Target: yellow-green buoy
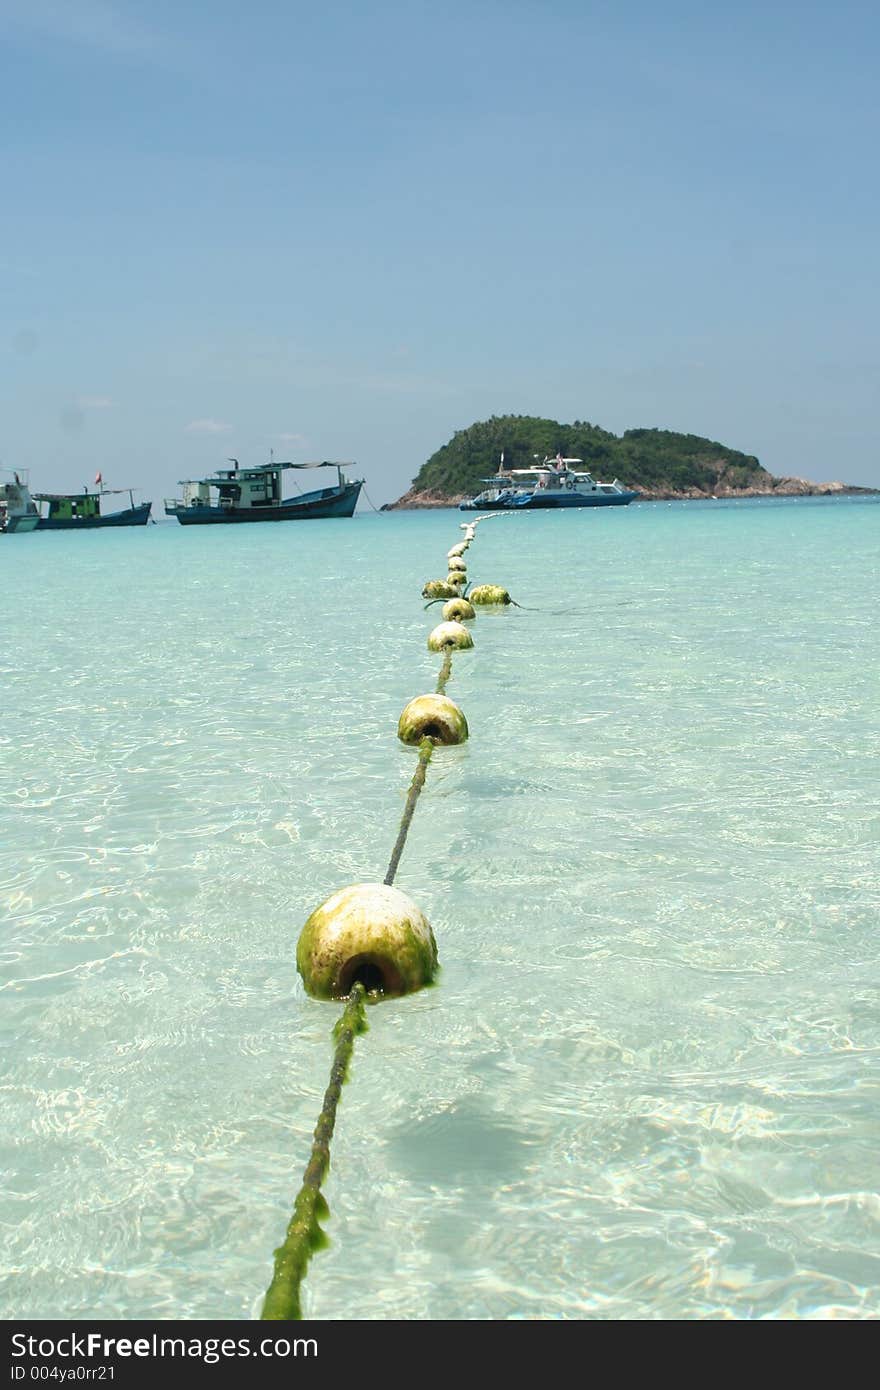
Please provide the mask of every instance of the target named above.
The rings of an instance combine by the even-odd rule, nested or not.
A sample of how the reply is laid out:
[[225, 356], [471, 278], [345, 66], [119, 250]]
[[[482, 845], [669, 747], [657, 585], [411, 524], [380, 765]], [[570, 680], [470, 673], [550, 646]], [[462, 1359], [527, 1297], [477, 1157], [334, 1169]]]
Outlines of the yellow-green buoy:
[[427, 642], [429, 650], [436, 651], [442, 651], [449, 647], [463, 649], [472, 648], [474, 644], [470, 633], [459, 621], [445, 621], [435, 627], [429, 635]]
[[437, 744], [454, 745], [463, 743], [468, 738], [468, 726], [463, 711], [446, 695], [426, 694], [415, 698], [408, 703], [400, 717], [398, 727], [398, 738], [407, 745], [418, 745], [425, 736]]
[[454, 598], [445, 603], [441, 611], [444, 620], [454, 620], [460, 622], [475, 619], [475, 610], [466, 598]]
[[437, 599], [439, 598], [448, 599], [456, 596], [458, 591], [455, 583], [451, 583], [443, 580], [430, 580], [424, 586], [422, 592], [423, 597], [429, 599]]
[[344, 999], [359, 980], [369, 992], [376, 991], [386, 995], [401, 995], [416, 991], [431, 981], [437, 968], [437, 947], [429, 922], [414, 902], [399, 889], [376, 883], [361, 883], [341, 889], [314, 910], [303, 927], [297, 947], [297, 967], [309, 995], [323, 999]]
[[507, 605], [512, 601], [507, 590], [500, 586], [491, 584], [484, 584], [471, 589], [468, 594], [468, 600], [475, 605]]

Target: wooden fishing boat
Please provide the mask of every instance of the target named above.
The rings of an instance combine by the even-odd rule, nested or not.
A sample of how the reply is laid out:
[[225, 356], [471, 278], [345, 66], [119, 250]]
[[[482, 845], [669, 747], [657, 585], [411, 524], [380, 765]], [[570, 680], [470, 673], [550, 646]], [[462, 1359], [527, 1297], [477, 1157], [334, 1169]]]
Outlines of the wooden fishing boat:
[[[108, 527], [143, 526], [150, 520], [152, 502], [135, 504], [132, 489], [110, 489], [103, 486], [99, 474], [96, 480], [97, 490], [93, 491], [84, 488], [82, 492], [73, 494], [40, 493], [34, 494], [35, 502], [47, 504], [47, 513], [43, 515], [41, 510], [37, 525], [38, 530], [81, 530]], [[127, 494], [130, 502], [129, 507], [108, 513], [102, 511], [103, 497]]]
[[[164, 511], [184, 525], [352, 517], [364, 481], [347, 479], [342, 469], [353, 465], [326, 461], [300, 464], [271, 460], [268, 464], [245, 468], [241, 468], [237, 459], [229, 459], [233, 467], [199, 480], [181, 480], [183, 492], [181, 499], [165, 499]], [[336, 468], [337, 484], [282, 499], [282, 472], [291, 469], [301, 469]]]

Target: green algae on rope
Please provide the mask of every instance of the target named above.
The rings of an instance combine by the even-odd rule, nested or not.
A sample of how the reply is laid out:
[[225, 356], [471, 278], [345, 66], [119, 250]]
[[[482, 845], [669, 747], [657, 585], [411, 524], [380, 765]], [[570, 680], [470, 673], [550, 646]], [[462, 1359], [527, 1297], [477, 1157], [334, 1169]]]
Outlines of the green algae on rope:
[[317, 1122], [310, 1156], [283, 1245], [276, 1250], [274, 1271], [261, 1314], [261, 1320], [302, 1320], [300, 1289], [312, 1253], [328, 1244], [321, 1222], [330, 1214], [320, 1189], [330, 1165], [330, 1149], [341, 1092], [346, 1079], [356, 1036], [367, 1030], [364, 986], [358, 981], [353, 986], [344, 1011], [334, 1027], [335, 1053], [322, 1110]]
[[425, 782], [427, 770], [434, 748], [432, 738], [425, 736], [419, 744], [419, 761], [411, 782], [397, 837], [384, 881], [384, 885], [391, 886], [398, 868], [418, 799]]
[[446, 650], [439, 674], [435, 693], [444, 697], [446, 693], [446, 685], [451, 677], [453, 648], [450, 645]]
[[[459, 608], [443, 615], [446, 621], [430, 635], [429, 647], [445, 650], [435, 695], [418, 697], [407, 706], [399, 720], [398, 735], [406, 743], [418, 743], [418, 763], [409, 788], [399, 829], [382, 889], [374, 885], [357, 885], [336, 895], [312, 914], [300, 939], [296, 960], [308, 988], [304, 941], [316, 919], [325, 916], [338, 900], [366, 891], [398, 895], [419, 920], [425, 940], [420, 940], [427, 957], [423, 978], [407, 987], [416, 988], [430, 981], [436, 967], [436, 946], [430, 926], [412, 903], [392, 887], [436, 742], [463, 743], [468, 734], [466, 718], [444, 692], [451, 675], [453, 647], [473, 646], [471, 634], [454, 620], [460, 617], [474, 618], [474, 609], [462, 600], [461, 589], [468, 585], [462, 555], [476, 532], [468, 526], [465, 541], [451, 551], [447, 581], [428, 581], [422, 592], [427, 600], [457, 599]], [[301, 1288], [312, 1253], [328, 1244], [322, 1223], [330, 1214], [321, 1188], [330, 1166], [330, 1147], [343, 1085], [346, 1081], [356, 1036], [367, 1029], [365, 1006], [368, 990], [363, 978], [354, 977], [346, 1007], [334, 1028], [335, 1052], [328, 1086], [315, 1130], [311, 1152], [283, 1244], [276, 1249], [273, 1276], [264, 1301], [260, 1320], [294, 1321], [302, 1319]], [[366, 962], [370, 970], [384, 976], [372, 952], [361, 952], [356, 961]], [[353, 978], [350, 969], [346, 978], [339, 977], [340, 990]], [[446, 628], [446, 641], [438, 640]], [[394, 987], [393, 993], [407, 992]]]

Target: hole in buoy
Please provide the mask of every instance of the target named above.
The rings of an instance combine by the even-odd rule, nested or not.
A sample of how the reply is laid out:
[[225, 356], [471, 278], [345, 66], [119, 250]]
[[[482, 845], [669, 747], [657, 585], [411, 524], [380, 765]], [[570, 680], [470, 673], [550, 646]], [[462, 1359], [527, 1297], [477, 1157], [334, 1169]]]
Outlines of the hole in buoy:
[[422, 736], [442, 741], [444, 732], [440, 725], [433, 722], [429, 722], [423, 726], [422, 732]]
[[401, 974], [393, 962], [385, 958], [370, 954], [363, 953], [349, 959], [343, 967], [338, 978], [338, 991], [340, 998], [348, 995], [355, 983], [361, 983], [367, 993], [400, 994], [404, 992], [404, 982]]
[[355, 972], [349, 985], [349, 991], [357, 983], [361, 983], [367, 993], [383, 991], [385, 982], [383, 972], [373, 963], [364, 963]]

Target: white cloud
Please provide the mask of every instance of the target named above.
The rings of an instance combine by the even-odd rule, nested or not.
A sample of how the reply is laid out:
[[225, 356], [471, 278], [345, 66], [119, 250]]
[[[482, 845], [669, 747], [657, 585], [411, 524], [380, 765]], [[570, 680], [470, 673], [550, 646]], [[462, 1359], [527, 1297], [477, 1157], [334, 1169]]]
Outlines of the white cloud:
[[76, 405], [81, 409], [91, 409], [100, 410], [112, 408], [113, 402], [109, 397], [83, 395], [76, 398]]
[[298, 433], [281, 432], [271, 436], [280, 442], [305, 446], [307, 443], [307, 437], [302, 434]]
[[204, 418], [191, 421], [185, 427], [185, 432], [193, 434], [222, 434], [231, 431], [232, 425], [228, 423], [211, 418]]

